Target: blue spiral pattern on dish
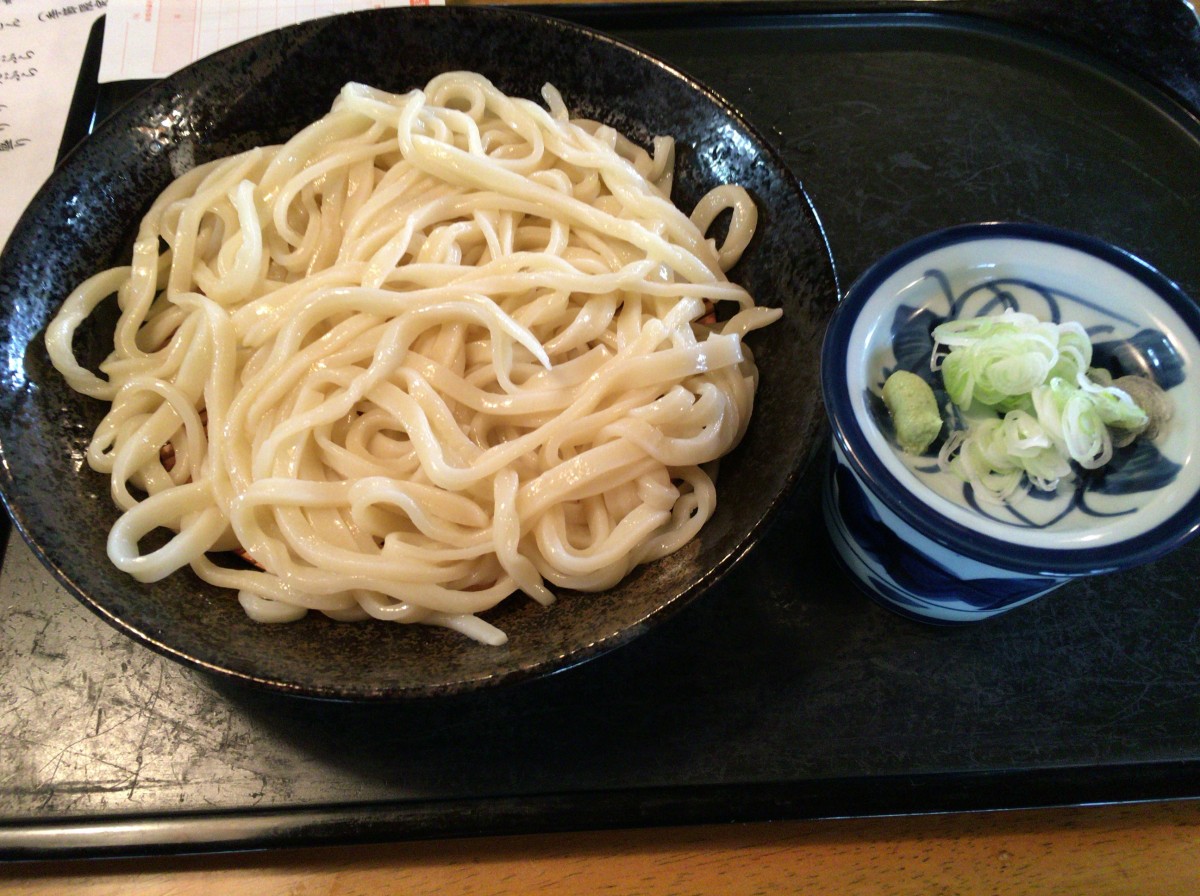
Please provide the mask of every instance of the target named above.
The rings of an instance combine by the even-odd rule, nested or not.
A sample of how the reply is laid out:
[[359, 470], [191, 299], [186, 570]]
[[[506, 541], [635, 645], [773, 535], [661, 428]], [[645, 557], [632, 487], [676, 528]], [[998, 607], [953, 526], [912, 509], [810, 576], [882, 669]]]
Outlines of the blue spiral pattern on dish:
[[[941, 604], [945, 603], [962, 604], [974, 610], [994, 610], [1046, 590], [1048, 583], [1045, 578], [985, 578], [968, 580], [917, 550], [888, 527], [874, 510], [863, 489], [844, 465], [837, 464], [834, 472], [838, 511], [856, 547], [865, 552], [889, 575], [895, 588], [888, 588], [892, 601], [919, 607], [926, 603]], [[920, 595], [924, 600], [916, 600], [912, 595]]]
[[980, 620], [1007, 611], [1036, 598], [1063, 583], [1070, 577], [1038, 576], [1013, 576], [996, 569], [997, 575], [963, 576], [960, 571], [919, 550], [900, 530], [893, 529], [877, 512], [869, 496], [848, 466], [834, 454], [825, 477], [822, 499], [827, 530], [833, 543], [835, 561], [873, 599], [901, 615], [924, 622], [958, 624]]
[[[1126, 339], [1102, 338], [1123, 325], [1126, 329], [1134, 322], [1098, 303], [1027, 279], [1015, 278], [988, 279], [955, 296], [946, 273], [933, 267], [924, 276], [939, 286], [946, 312], [939, 314], [926, 304], [920, 308], [904, 304], [897, 308], [890, 326], [896, 365], [884, 369], [876, 391], [867, 395], [867, 403], [882, 431], [892, 436], [891, 418], [878, 394], [886, 377], [900, 368], [923, 377], [933, 388], [939, 407], [951, 409], [943, 433], [963, 427], [937, 373], [930, 370], [929, 358], [933, 349], [932, 330], [945, 321], [958, 319], [969, 306], [973, 317], [998, 314], [1007, 309], [1022, 311], [1054, 323], [1064, 322], [1063, 306], [1074, 303], [1111, 320], [1112, 325], [1094, 324], [1087, 329], [1093, 344], [1092, 366], [1106, 369], [1112, 376], [1137, 375], [1150, 378], [1166, 391], [1185, 381], [1184, 364], [1168, 337], [1158, 329], [1144, 328]], [[1088, 494], [1127, 495], [1157, 490], [1174, 481], [1182, 466], [1162, 455], [1152, 441], [1138, 438], [1130, 445], [1114, 449], [1112, 459], [1100, 470], [1084, 470], [1075, 465], [1074, 493], [1062, 512], [1051, 518], [1035, 522], [1008, 504], [998, 506], [975, 501], [970, 484], [963, 483], [962, 499], [977, 512], [993, 520], [1025, 528], [1047, 528], [1074, 513], [1097, 517], [1135, 513], [1133, 506], [1109, 515], [1092, 507]], [[1036, 500], [1054, 500], [1057, 494], [1031, 489], [1027, 497]], [[934, 454], [945, 438], [943, 434], [930, 449]], [[1042, 306], [1031, 308], [1030, 298]]]

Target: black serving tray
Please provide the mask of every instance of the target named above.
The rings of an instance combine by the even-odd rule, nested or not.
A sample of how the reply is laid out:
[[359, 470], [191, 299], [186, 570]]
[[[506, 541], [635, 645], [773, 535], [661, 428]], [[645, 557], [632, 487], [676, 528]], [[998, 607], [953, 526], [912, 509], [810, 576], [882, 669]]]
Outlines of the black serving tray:
[[[306, 701], [239, 687], [169, 662], [110, 629], [61, 590], [19, 541], [10, 543], [0, 577], [0, 856], [12, 859], [154, 853], [583, 828], [1007, 808], [1200, 796], [1200, 540], [1140, 571], [1082, 581], [993, 621], [966, 627], [930, 627], [902, 619], [873, 604], [836, 570], [819, 520], [815, 468], [765, 538], [720, 588], [629, 646], [547, 679], [448, 699], [384, 706]], [[808, 191], [824, 222], [844, 286], [885, 250], [931, 229], [974, 220], [1034, 220], [1095, 234], [1140, 254], [1195, 296], [1200, 294], [1195, 228], [1200, 212], [1200, 28], [1182, 0], [864, 3], [542, 8], [638, 44], [718, 90], [775, 142]], [[97, 92], [87, 66], [70, 140], [130, 88], [124, 84]]]

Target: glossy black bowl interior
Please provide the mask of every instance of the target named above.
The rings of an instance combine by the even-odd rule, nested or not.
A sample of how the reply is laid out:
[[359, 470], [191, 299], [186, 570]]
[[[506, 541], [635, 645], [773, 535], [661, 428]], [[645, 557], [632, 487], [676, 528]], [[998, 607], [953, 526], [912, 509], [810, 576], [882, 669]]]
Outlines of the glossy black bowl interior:
[[[820, 224], [796, 179], [746, 122], [710, 91], [652, 58], [591, 31], [544, 17], [499, 8], [382, 10], [319, 20], [268, 34], [216, 54], [153, 86], [107, 120], [59, 168], [22, 218], [0, 262], [0, 484], [15, 522], [36, 552], [73, 594], [118, 628], [174, 659], [241, 680], [318, 698], [387, 699], [445, 694], [557, 671], [625, 642], [709, 588], [754, 544], [774, 509], [796, 481], [825, 432], [817, 375], [818, 344], [838, 290]], [[751, 338], [764, 377], [754, 418], [742, 447], [721, 466], [718, 511], [698, 539], [675, 556], [641, 569], [606, 594], [565, 594], [548, 610], [516, 594], [487, 616], [510, 635], [504, 648], [483, 647], [447, 631], [382, 623], [338, 624], [314, 614], [296, 624], [264, 627], [248, 620], [234, 599], [185, 571], [148, 586], [117, 572], [106, 560], [105, 538], [116, 516], [104, 479], [82, 464], [82, 452], [106, 405], [73, 393], [48, 364], [42, 340], [45, 327], [70, 287], [97, 270], [121, 261], [142, 212], [172, 178], [198, 162], [285, 138], [326, 111], [343, 82], [355, 80], [393, 91], [408, 90], [451, 68], [477, 70], [508, 92], [536, 98], [544, 81], [555, 83], [575, 113], [609, 123], [645, 145], [655, 134], [673, 134], [679, 145], [676, 200], [685, 210], [718, 182], [747, 185], [760, 206], [762, 228], [734, 275], [763, 303], [784, 307], [784, 320]], [[107, 350], [101, 333], [77, 339], [77, 351], [93, 366]]]

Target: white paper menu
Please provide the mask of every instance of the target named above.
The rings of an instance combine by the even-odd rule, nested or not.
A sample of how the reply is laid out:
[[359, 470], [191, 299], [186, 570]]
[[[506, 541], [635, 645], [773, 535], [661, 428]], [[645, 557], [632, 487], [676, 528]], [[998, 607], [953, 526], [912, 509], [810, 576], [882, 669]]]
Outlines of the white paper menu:
[[161, 78], [204, 56], [242, 40], [273, 29], [332, 14], [387, 7], [444, 5], [445, 0], [109, 0], [99, 78], [101, 82], [131, 79]]
[[0, 247], [6, 242], [21, 213], [54, 167], [90, 29], [95, 19], [105, 11], [106, 0], [39, 2], [32, 0], [0, 0]]

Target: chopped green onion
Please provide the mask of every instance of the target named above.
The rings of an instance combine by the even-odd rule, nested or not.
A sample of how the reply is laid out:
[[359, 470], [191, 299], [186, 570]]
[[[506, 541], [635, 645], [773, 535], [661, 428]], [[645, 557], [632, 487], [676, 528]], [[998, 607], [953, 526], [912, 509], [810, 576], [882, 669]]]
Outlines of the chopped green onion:
[[[1096, 469], [1111, 460], [1114, 442], [1113, 430], [1118, 430], [1116, 444], [1125, 444], [1151, 424], [1146, 411], [1103, 370], [1089, 376], [1093, 350], [1086, 330], [1076, 322], [1057, 324], [1040, 321], [1033, 315], [1009, 309], [998, 315], [945, 322], [934, 329], [931, 369], [939, 372], [951, 401], [965, 412], [969, 426], [946, 440], [939, 455], [939, 464], [972, 485], [980, 495], [997, 500], [1008, 500], [1026, 482], [1038, 490], [1055, 491], [1059, 482], [1072, 476], [1071, 461], [1086, 469]], [[1146, 380], [1148, 390], [1163, 395], [1151, 381]]]

